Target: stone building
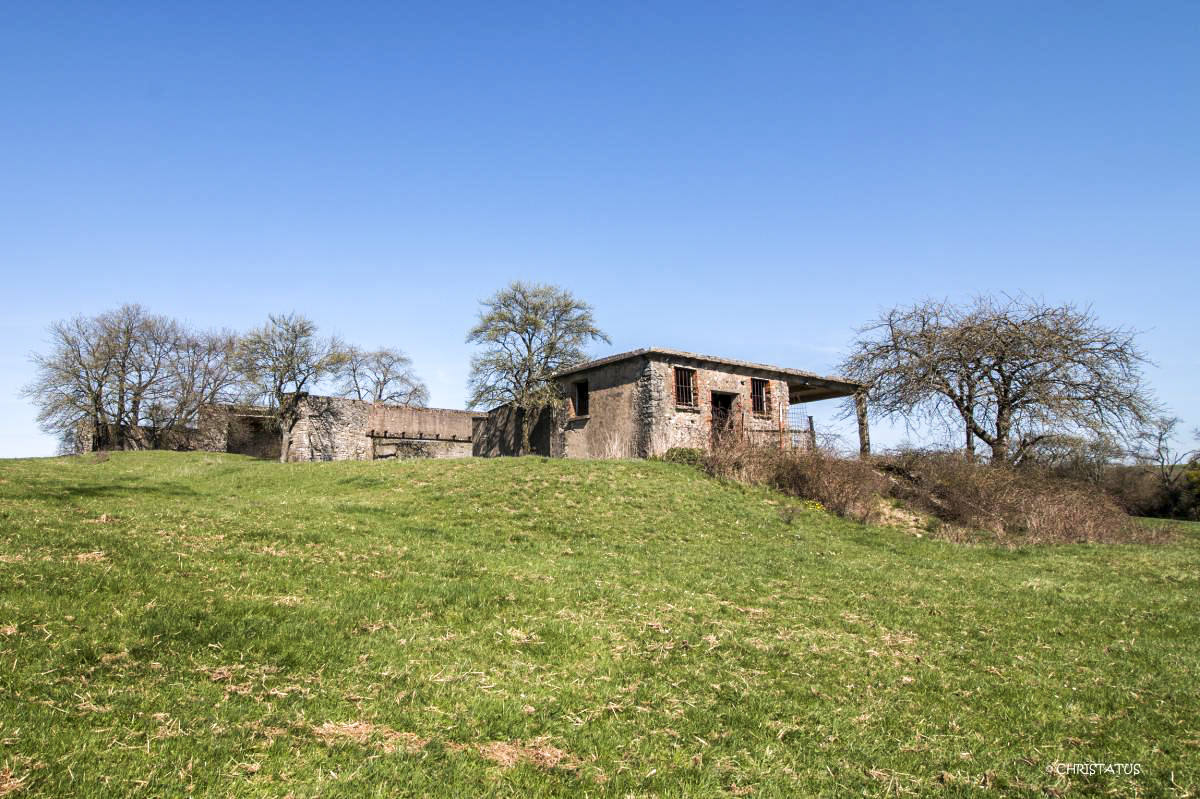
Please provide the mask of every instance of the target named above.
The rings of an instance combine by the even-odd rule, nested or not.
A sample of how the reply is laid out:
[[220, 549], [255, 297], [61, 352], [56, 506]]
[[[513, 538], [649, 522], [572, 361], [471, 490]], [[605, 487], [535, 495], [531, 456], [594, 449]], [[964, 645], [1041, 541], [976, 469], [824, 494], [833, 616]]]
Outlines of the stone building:
[[[721, 435], [784, 448], [812, 446], [814, 434], [804, 403], [853, 395], [858, 400], [860, 444], [864, 452], [870, 448], [861, 385], [845, 378], [821, 376], [798, 370], [658, 348], [647, 348], [590, 361], [554, 375], [561, 400], [532, 418], [531, 453], [554, 457], [591, 458], [627, 458], [660, 455], [673, 448], [707, 449]], [[300, 418], [291, 433], [290, 461], [514, 456], [523, 450], [524, 412], [507, 404], [487, 412], [386, 405], [336, 397], [305, 395], [300, 405]], [[153, 438], [162, 448], [207, 450], [273, 458], [280, 456], [281, 438], [277, 422], [268, 410], [259, 406], [215, 405], [204, 408], [196, 426]], [[78, 445], [80, 452], [96, 447], [97, 438], [81, 426]]]
[[[844, 378], [822, 376], [799, 370], [659, 348], [647, 348], [602, 358], [560, 372], [554, 376], [563, 402], [541, 413], [533, 422], [532, 452], [555, 457], [600, 458], [647, 457], [678, 447], [707, 449], [718, 436], [729, 435], [756, 443], [792, 447], [812, 445], [811, 417], [801, 411], [806, 402], [853, 396], [858, 400], [860, 447], [865, 452], [870, 446], [860, 384]], [[475, 420], [473, 454], [484, 456], [515, 454], [520, 448], [523, 413], [505, 405]]]

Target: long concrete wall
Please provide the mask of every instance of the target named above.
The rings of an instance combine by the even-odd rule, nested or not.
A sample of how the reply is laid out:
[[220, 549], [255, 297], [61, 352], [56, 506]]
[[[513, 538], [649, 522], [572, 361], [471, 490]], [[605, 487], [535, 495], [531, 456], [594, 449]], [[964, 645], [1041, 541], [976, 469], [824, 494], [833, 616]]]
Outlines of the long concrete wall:
[[344, 398], [307, 396], [302, 403], [302, 417], [293, 430], [290, 460], [360, 460], [427, 457], [445, 458], [471, 456], [472, 420], [478, 415], [467, 411], [382, 405]]
[[470, 441], [472, 436], [472, 422], [479, 414], [470, 411], [382, 405], [375, 405], [370, 408], [367, 419], [367, 430], [377, 436], [456, 441]]

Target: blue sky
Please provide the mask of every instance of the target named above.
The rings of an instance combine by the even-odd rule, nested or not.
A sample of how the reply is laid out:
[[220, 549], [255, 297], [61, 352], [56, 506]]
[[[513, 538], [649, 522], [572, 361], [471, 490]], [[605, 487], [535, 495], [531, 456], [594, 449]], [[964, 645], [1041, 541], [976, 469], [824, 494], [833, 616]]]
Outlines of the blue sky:
[[[441, 407], [462, 406], [471, 348], [463, 342], [481, 299], [514, 278], [557, 283], [591, 302], [616, 351], [656, 345], [831, 372], [860, 326], [886, 307], [930, 296], [966, 299], [974, 292], [1001, 291], [1091, 306], [1105, 323], [1134, 327], [1157, 366], [1147, 372], [1163, 401], [1192, 426], [1200, 424], [1196, 305], [1200, 262], [1200, 3], [622, 3], [566, 4], [10, 3], [0, 7], [0, 265], [6, 312], [0, 319], [0, 456], [52, 454], [55, 442], [36, 431], [33, 408], [17, 395], [50, 321], [134, 301], [202, 327], [245, 329], [280, 311], [300, 311], [355, 344], [404, 348]], [[811, 405], [820, 426], [835, 426], [836, 404]], [[896, 444], [902, 434], [879, 426], [875, 439]]]

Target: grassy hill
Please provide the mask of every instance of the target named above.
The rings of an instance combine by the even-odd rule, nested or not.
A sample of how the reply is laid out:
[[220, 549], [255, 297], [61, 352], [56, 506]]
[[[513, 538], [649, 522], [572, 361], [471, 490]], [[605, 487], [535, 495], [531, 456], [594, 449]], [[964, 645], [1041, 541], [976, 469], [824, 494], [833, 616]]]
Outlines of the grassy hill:
[[[645, 462], [577, 462], [525, 459], [283, 465], [213, 454], [142, 453], [0, 462], [0, 790], [33, 796], [496, 796], [1095, 795], [1182, 795], [1200, 781], [1200, 536], [1194, 526], [1168, 547], [1085, 546], [1009, 551], [931, 541], [805, 511], [789, 521], [780, 495], [718, 483], [682, 466]], [[1140, 775], [1059, 775], [1048, 766], [1092, 762], [1139, 764]]]

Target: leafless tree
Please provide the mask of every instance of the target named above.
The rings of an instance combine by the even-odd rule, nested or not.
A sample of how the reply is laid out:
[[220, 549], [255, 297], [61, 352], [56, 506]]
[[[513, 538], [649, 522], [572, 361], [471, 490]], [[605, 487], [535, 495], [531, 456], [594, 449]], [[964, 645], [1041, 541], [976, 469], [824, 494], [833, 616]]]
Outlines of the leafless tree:
[[426, 406], [429, 399], [428, 389], [412, 370], [411, 360], [402, 352], [395, 349], [383, 348], [372, 351], [366, 351], [352, 346], [345, 351], [346, 358], [341, 371], [341, 395], [368, 402], [413, 406]]
[[267, 324], [246, 334], [240, 341], [235, 356], [236, 367], [251, 388], [254, 399], [264, 403], [271, 409], [279, 424], [281, 435], [281, 462], [289, 459], [293, 431], [301, 416], [301, 408], [305, 394], [324, 379], [335, 377], [346, 361], [345, 347], [337, 337], [318, 338], [316, 324], [302, 315], [292, 314], [270, 315]]
[[611, 341], [595, 324], [591, 306], [561, 287], [516, 281], [482, 302], [478, 322], [467, 335], [466, 342], [481, 345], [484, 349], [472, 358], [469, 382], [469, 408], [482, 408], [511, 403], [523, 418], [522, 453], [530, 452], [534, 417], [541, 409], [560, 401], [550, 376], [557, 371], [588, 360], [584, 347], [590, 340]]
[[[1171, 496], [1180, 489], [1184, 482], [1187, 466], [1200, 458], [1200, 449], [1185, 450], [1177, 446], [1176, 435], [1182, 422], [1178, 417], [1163, 416], [1156, 419], [1143, 434], [1132, 454], [1135, 460], [1141, 464], [1153, 468], [1164, 496]], [[1192, 432], [1195, 440], [1200, 443], [1200, 429]]]
[[31, 355], [37, 377], [21, 391], [38, 407], [38, 419], [43, 429], [73, 443], [80, 431], [89, 433], [93, 449], [137, 449], [161, 446], [176, 431], [196, 425], [201, 404], [220, 400], [237, 381], [229, 365], [233, 337], [226, 333], [193, 333], [168, 317], [151, 314], [140, 305], [128, 304], [92, 317], [79, 316], [50, 325], [49, 351]]
[[1091, 311], [1070, 305], [1054, 306], [1026, 298], [980, 296], [964, 307], [933, 300], [889, 310], [859, 331], [860, 337], [842, 364], [843, 373], [868, 385], [868, 398], [873, 408], [885, 416], [903, 416], [908, 424], [918, 420], [957, 425], [962, 432], [967, 457], [974, 456], [977, 440], [990, 447], [992, 464], [1016, 463], [1047, 437], [1068, 434], [1133, 436], [1145, 428], [1157, 410], [1140, 370], [1149, 360], [1137, 346], [1133, 330], [1102, 326]]

